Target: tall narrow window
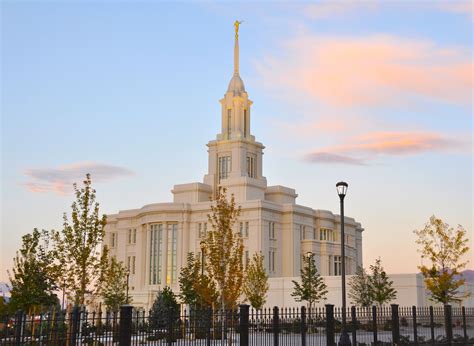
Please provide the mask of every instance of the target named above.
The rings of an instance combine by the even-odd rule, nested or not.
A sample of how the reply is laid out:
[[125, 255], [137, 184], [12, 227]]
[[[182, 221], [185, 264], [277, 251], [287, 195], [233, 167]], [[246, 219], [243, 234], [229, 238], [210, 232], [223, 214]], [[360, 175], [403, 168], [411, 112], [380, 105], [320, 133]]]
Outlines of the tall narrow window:
[[150, 261], [149, 280], [149, 284], [155, 285], [156, 284], [161, 284], [162, 264], [162, 253], [163, 231], [163, 224], [153, 224], [150, 228]]
[[136, 256], [132, 256], [132, 260], [131, 273], [132, 274], [134, 275], [136, 270]]
[[250, 262], [249, 251], [247, 251], [249, 250], [245, 251], [245, 268], [247, 268]]
[[111, 233], [110, 238], [111, 236], [110, 244], [112, 249], [113, 248], [116, 246], [117, 242], [116, 237], [116, 233]]
[[274, 273], [275, 271], [275, 249], [271, 249], [269, 252], [269, 268], [268, 268], [270, 273]]
[[177, 260], [177, 224], [168, 224], [168, 230], [167, 237], [168, 235], [167, 250], [167, 265], [166, 282], [168, 285], [176, 282]]
[[269, 222], [269, 239], [272, 240], [276, 239], [275, 236], [275, 223], [273, 222]]
[[248, 237], [249, 235], [249, 222], [245, 222], [245, 237]]
[[231, 138], [231, 134], [232, 116], [232, 110], [230, 109], [228, 109], [227, 120], [227, 138], [229, 139]]
[[239, 233], [242, 238], [244, 234], [243, 231], [244, 223], [242, 222], [240, 222]]
[[248, 110], [244, 109], [244, 137], [247, 137], [247, 111]]
[[339, 276], [337, 275], [341, 275], [342, 271], [341, 258], [341, 256], [334, 256], [334, 275]]
[[223, 179], [227, 179], [230, 173], [231, 169], [231, 157], [229, 156], [222, 156], [218, 158], [219, 182]]
[[128, 244], [131, 244], [132, 242], [132, 229], [128, 229]]
[[132, 241], [134, 245], [135, 243], [136, 245], [136, 229], [133, 229]]
[[256, 160], [255, 156], [251, 155], [250, 155], [248, 156], [247, 157], [247, 173], [249, 177], [254, 178], [256, 177]]

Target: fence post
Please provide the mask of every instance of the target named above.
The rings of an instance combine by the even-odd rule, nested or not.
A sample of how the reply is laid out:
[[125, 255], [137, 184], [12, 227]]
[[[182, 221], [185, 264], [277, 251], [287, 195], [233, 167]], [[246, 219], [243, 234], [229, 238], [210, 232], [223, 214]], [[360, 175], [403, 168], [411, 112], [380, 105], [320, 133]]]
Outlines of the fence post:
[[273, 309], [273, 321], [272, 325], [274, 340], [274, 346], [278, 346], [279, 344], [279, 334], [280, 330], [279, 315], [279, 311], [278, 307], [275, 306]]
[[239, 308], [239, 324], [240, 342], [240, 346], [248, 346], [249, 344], [249, 305], [240, 305]]
[[205, 325], [206, 331], [206, 345], [209, 346], [211, 345], [211, 328], [212, 316], [213, 312], [211, 307], [208, 307], [206, 311], [207, 311], [206, 316], [206, 327]]
[[325, 304], [326, 310], [326, 334], [327, 346], [335, 346], [335, 331], [334, 310], [334, 305], [330, 304]]
[[352, 345], [357, 345], [357, 322], [356, 311], [356, 307], [352, 305], [351, 310], [352, 329]]
[[307, 307], [303, 306], [301, 308], [301, 344], [302, 346], [306, 346], [306, 308]]
[[449, 345], [452, 345], [453, 338], [452, 319], [452, 309], [451, 305], [447, 304], [444, 307], [445, 323], [446, 335], [447, 341]]
[[467, 330], [466, 317], [465, 307], [463, 305], [462, 309], [462, 313], [463, 331], [464, 341], [467, 342], [468, 340]]
[[132, 326], [132, 313], [133, 307], [130, 305], [121, 305], [120, 308], [119, 332], [119, 346], [131, 346]]
[[72, 313], [71, 324], [72, 322], [71, 330], [70, 345], [72, 346], [76, 346], [76, 342], [78, 333], [79, 333], [80, 315], [80, 306], [74, 306]]
[[399, 316], [399, 313], [398, 308], [399, 308], [398, 304], [391, 304], [392, 322], [392, 340], [393, 344], [398, 345], [400, 340]]
[[377, 308], [374, 304], [372, 307], [372, 323], [373, 333], [374, 345], [377, 345], [378, 341], [377, 324]]
[[23, 312], [22, 310], [18, 310], [16, 314], [15, 321], [15, 345], [17, 346], [21, 346], [22, 341], [23, 327]]
[[418, 345], [418, 341], [417, 326], [417, 317], [416, 306], [412, 306], [412, 310], [413, 324], [414, 344], [417, 345]]
[[429, 307], [430, 323], [431, 340], [431, 344], [434, 345], [435, 343], [434, 325], [434, 315], [433, 306], [431, 306]]

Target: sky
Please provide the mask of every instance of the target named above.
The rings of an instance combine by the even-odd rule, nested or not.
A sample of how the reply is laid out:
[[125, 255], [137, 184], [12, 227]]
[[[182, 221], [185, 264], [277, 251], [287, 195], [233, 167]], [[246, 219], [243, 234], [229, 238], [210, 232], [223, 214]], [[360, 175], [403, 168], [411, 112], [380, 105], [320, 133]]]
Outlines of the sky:
[[[202, 180], [207, 170], [206, 143], [220, 131], [220, 100], [225, 92], [233, 70], [233, 21], [244, 20], [240, 28], [240, 74], [252, 101], [252, 134], [266, 146], [263, 171], [270, 185], [283, 185], [297, 189], [297, 204], [339, 212], [339, 201], [334, 184], [342, 179], [349, 183], [344, 212], [363, 224], [363, 258], [366, 268], [379, 257], [388, 273], [413, 273], [421, 263], [413, 230], [422, 228], [432, 214], [455, 226], [460, 224], [467, 230], [472, 249], [473, 209], [473, 3], [468, 1], [260, 2], [137, 2], [103, 1], [1, 1], [1, 251], [0, 280], [8, 280], [7, 272], [23, 235], [35, 229], [61, 229], [63, 212], [70, 212], [73, 182], [81, 182], [87, 172], [91, 173], [102, 213], [113, 213], [151, 203], [172, 201], [172, 185]], [[473, 268], [474, 259], [470, 251], [468, 268]]]

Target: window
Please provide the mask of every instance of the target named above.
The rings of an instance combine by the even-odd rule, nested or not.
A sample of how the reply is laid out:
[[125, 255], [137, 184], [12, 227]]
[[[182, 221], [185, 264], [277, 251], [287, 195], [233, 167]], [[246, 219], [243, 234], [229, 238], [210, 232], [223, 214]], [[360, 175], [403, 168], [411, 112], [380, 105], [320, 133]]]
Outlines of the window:
[[230, 139], [231, 137], [231, 131], [232, 115], [232, 110], [230, 109], [228, 109], [227, 120], [227, 138]]
[[153, 224], [150, 228], [150, 261], [149, 280], [149, 284], [161, 284], [162, 264], [162, 253], [163, 231], [163, 224]]
[[219, 182], [223, 179], [227, 179], [230, 173], [231, 169], [231, 157], [229, 156], [223, 156], [218, 158], [218, 170]]
[[136, 242], [136, 229], [128, 229], [128, 244], [135, 244]]
[[303, 225], [299, 225], [300, 233], [300, 240], [304, 240], [305, 239], [304, 232], [304, 227]]
[[248, 237], [249, 235], [249, 222], [245, 222], [245, 237]]
[[127, 261], [127, 268], [130, 274], [135, 274], [135, 269], [136, 257], [134, 256], [128, 256]]
[[269, 222], [269, 238], [270, 240], [274, 240], [276, 239], [275, 236], [275, 223], [273, 222]]
[[269, 262], [269, 271], [270, 273], [274, 273], [275, 271], [275, 249], [271, 249], [269, 252], [269, 258], [268, 256]]
[[342, 267], [341, 256], [334, 256], [334, 275], [341, 275], [342, 271]]
[[239, 233], [242, 238], [243, 236], [243, 231], [244, 223], [242, 222], [240, 222]]
[[337, 239], [333, 230], [324, 228], [321, 228], [320, 231], [320, 240], [325, 241], [333, 241], [333, 243]]
[[244, 261], [245, 268], [247, 268], [250, 262], [249, 251], [247, 251], [249, 250], [245, 251], [245, 263]]
[[244, 109], [244, 137], [247, 137], [247, 111], [248, 110]]
[[111, 248], [112, 248], [116, 247], [117, 243], [117, 237], [116, 233], [111, 233], [110, 238], [111, 236], [110, 243]]
[[167, 237], [168, 237], [167, 248], [167, 265], [166, 282], [168, 285], [176, 282], [177, 260], [177, 224], [168, 224]]
[[207, 229], [207, 223], [199, 223], [198, 226], [198, 237], [200, 238], [204, 238], [206, 237]]
[[254, 178], [256, 177], [256, 158], [253, 156], [247, 156], [247, 173], [249, 177]]

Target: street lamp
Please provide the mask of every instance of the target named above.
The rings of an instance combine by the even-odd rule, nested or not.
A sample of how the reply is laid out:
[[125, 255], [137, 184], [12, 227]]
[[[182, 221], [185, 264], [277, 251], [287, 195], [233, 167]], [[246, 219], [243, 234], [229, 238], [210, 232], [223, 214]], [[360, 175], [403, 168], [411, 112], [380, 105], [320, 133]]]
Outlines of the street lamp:
[[205, 276], [204, 275], [204, 258], [205, 260], [204, 255], [205, 257], [204, 250], [205, 242], [203, 241], [200, 242], [201, 250], [201, 277]]
[[129, 281], [130, 273], [130, 269], [128, 268], [126, 272], [127, 279], [126, 294], [126, 304], [129, 304]]
[[341, 267], [342, 289], [342, 331], [339, 342], [339, 345], [343, 346], [346, 345], [352, 345], [350, 340], [346, 328], [346, 298], [345, 275], [345, 244], [344, 221], [344, 199], [347, 193], [348, 185], [346, 182], [341, 181], [336, 184], [337, 192], [339, 196], [340, 200], [341, 236]]

